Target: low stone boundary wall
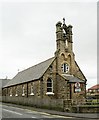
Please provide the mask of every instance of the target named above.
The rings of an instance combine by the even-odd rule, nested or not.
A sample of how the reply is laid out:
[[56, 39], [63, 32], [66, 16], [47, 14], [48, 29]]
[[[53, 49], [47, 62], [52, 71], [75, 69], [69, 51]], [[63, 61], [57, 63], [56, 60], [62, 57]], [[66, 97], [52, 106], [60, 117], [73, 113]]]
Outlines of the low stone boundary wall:
[[2, 99], [3, 102], [12, 103], [22, 105], [31, 106], [41, 108], [51, 109], [59, 111], [69, 112], [78, 113], [99, 113], [99, 105], [76, 105], [78, 104], [74, 105], [70, 103], [72, 103], [72, 100], [56, 99], [47, 99], [32, 97], [27, 97], [29, 98], [23, 97], [19, 97], [11, 96], [13, 97], [7, 96], [3, 96]]
[[88, 106], [84, 105], [86, 106], [78, 106], [72, 107], [72, 112], [79, 113], [99, 113], [99, 106], [90, 106], [92, 105]]
[[3, 96], [2, 99], [3, 102], [13, 103], [16, 104], [30, 106], [42, 108], [52, 109], [60, 111], [63, 111], [63, 100], [61, 99], [45, 99], [39, 98], [27, 97], [29, 98], [23, 97], [13, 97], [15, 96], [11, 97], [7, 96]]

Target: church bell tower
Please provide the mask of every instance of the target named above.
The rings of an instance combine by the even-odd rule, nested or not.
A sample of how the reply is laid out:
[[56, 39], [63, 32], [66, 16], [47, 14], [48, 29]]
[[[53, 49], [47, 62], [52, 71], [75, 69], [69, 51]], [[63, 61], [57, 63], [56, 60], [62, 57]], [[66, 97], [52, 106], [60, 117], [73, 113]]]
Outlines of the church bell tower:
[[66, 52], [72, 52], [73, 48], [72, 50], [72, 42], [73, 44], [72, 39], [72, 26], [70, 25], [67, 26], [65, 23], [65, 18], [63, 18], [63, 24], [59, 21], [56, 25], [56, 41], [57, 45], [56, 43], [57, 49], [59, 51], [64, 52], [68, 51]]
[[[75, 55], [73, 51], [73, 42], [72, 35], [73, 37], [72, 30], [72, 25], [66, 25], [65, 22], [65, 18], [63, 18], [63, 23], [62, 23], [59, 21], [56, 25], [56, 50], [55, 54], [56, 62], [55, 66], [56, 68], [56, 78], [57, 84], [59, 84], [59, 88], [61, 83], [62, 82], [64, 82], [62, 83], [62, 87], [63, 87], [63, 83], [66, 85], [66, 90], [64, 86], [64, 90], [64, 91], [68, 91], [68, 90], [70, 91], [69, 94], [67, 93], [63, 95], [67, 98], [71, 98], [70, 99], [76, 98], [75, 89], [75, 83], [79, 82], [80, 83], [82, 87], [81, 88], [82, 91], [84, 92], [82, 97], [85, 96], [86, 79], [83, 73], [77, 63], [75, 59]], [[62, 80], [61, 77], [59, 80], [59, 75], [65, 79], [65, 83], [63, 79], [63, 81]], [[57, 91], [60, 92], [61, 90], [61, 89], [63, 90], [63, 88], [60, 89], [58, 88], [57, 87]], [[67, 96], [64, 95], [68, 94], [67, 95]], [[57, 95], [58, 96], [61, 94]]]
[[[58, 73], [62, 74], [66, 73], [64, 74], [74, 74], [71, 72], [73, 71], [72, 66], [72, 65], [74, 61], [73, 45], [72, 34], [72, 26], [70, 25], [67, 26], [65, 23], [65, 18], [63, 18], [63, 23], [62, 23], [59, 21], [56, 25], [56, 49], [55, 56], [57, 60], [56, 67], [57, 65], [56, 69]], [[64, 70], [61, 69], [63, 68]], [[66, 72], [63, 72], [64, 71]]]

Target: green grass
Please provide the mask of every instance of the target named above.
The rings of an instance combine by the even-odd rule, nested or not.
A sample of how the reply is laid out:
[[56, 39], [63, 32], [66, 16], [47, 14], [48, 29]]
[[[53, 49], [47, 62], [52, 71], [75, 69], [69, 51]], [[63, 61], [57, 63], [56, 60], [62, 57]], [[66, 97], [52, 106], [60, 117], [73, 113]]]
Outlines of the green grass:
[[97, 103], [99, 103], [99, 99], [93, 99], [92, 102]]
[[82, 105], [79, 107], [99, 107], [99, 105], [96, 105], [93, 104], [89, 105]]

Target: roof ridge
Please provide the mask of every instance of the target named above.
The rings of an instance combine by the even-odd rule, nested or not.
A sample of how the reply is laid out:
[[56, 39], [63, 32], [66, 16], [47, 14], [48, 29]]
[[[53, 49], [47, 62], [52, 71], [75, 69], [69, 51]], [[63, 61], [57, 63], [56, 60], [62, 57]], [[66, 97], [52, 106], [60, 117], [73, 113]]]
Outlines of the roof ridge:
[[99, 84], [97, 84], [93, 86], [87, 89], [98, 89]]
[[5, 87], [12, 86], [18, 84], [28, 82], [32, 80], [34, 80], [38, 79], [44, 74], [46, 70], [53, 61], [54, 61], [55, 57], [52, 57], [48, 59], [35, 65], [24, 70], [17, 73], [16, 76], [13, 77], [11, 81], [10, 80], [6, 86], [3, 87]]
[[23, 72], [31, 68], [39, 65], [53, 58], [54, 58], [56, 57], [52, 57], [48, 59], [38, 63], [34, 65], [23, 70], [17, 73], [19, 73]]
[[79, 70], [82, 74], [85, 80], [86, 82], [87, 80], [85, 76], [79, 66], [77, 62], [76, 61], [75, 59], [76, 66], [77, 65]]

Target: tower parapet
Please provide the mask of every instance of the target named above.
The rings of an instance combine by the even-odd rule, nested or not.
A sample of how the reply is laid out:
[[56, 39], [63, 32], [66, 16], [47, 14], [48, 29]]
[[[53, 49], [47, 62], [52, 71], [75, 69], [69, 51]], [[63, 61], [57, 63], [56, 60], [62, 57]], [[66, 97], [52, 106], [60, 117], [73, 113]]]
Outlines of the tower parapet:
[[63, 18], [63, 24], [59, 21], [56, 25], [56, 41], [57, 45], [55, 46], [57, 46], [57, 50], [64, 51], [64, 50], [70, 52], [72, 52], [72, 42], [73, 44], [72, 39], [72, 34], [73, 36], [72, 31], [72, 25], [68, 25], [68, 27], [65, 23], [65, 18]]

